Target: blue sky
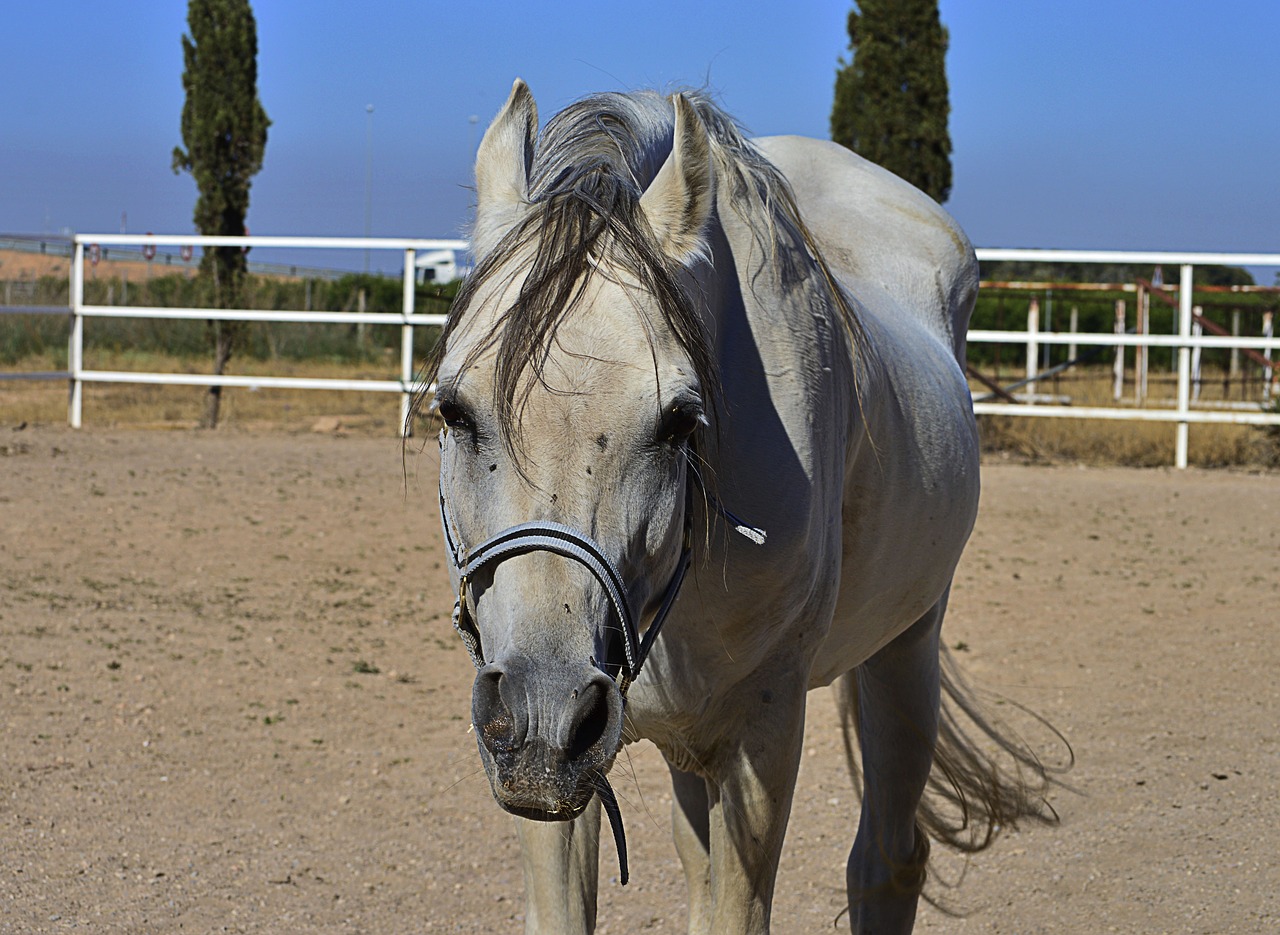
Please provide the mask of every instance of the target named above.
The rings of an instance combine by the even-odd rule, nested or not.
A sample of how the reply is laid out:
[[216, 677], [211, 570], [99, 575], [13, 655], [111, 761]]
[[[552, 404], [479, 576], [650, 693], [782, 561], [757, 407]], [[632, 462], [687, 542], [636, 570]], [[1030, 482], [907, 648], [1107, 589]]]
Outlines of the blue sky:
[[[373, 103], [371, 229], [375, 235], [449, 237], [462, 233], [470, 211], [470, 153], [518, 74], [530, 83], [544, 118], [578, 97], [596, 90], [707, 84], [752, 133], [827, 136], [836, 60], [845, 52], [847, 0], [607, 3], [600, 0], [440, 3], [257, 0], [260, 96], [272, 121], [264, 168], [254, 182], [249, 223], [255, 234], [358, 235], [364, 231], [367, 105]], [[955, 183], [948, 207], [980, 246], [1280, 251], [1280, 65], [1280, 2], [1265, 0], [1130, 2], [1123, 0], [940, 0], [941, 16], [952, 37], [948, 62]], [[5, 3], [0, 83], [0, 233], [115, 232], [126, 214], [129, 231], [190, 232], [195, 183], [170, 171], [170, 153], [179, 140], [185, 1], [150, 0], [128, 5], [71, 0]]]

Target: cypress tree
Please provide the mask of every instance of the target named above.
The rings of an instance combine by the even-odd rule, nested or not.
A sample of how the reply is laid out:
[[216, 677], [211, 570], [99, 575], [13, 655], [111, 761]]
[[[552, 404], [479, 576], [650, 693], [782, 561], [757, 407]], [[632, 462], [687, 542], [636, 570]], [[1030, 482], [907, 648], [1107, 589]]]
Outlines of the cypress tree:
[[850, 60], [841, 59], [836, 78], [831, 125], [832, 139], [904, 178], [941, 203], [949, 197], [952, 182], [948, 91], [944, 65], [949, 36], [940, 22], [936, 0], [860, 0], [848, 16]]
[[[194, 177], [199, 193], [193, 214], [196, 230], [205, 235], [245, 235], [251, 179], [262, 167], [269, 120], [257, 96], [257, 45], [255, 20], [248, 0], [188, 0], [189, 35], [183, 35], [184, 72], [182, 78], [186, 96], [181, 118], [182, 147], [173, 149], [173, 172], [187, 171]], [[240, 308], [246, 279], [246, 251], [238, 247], [216, 247], [203, 251], [200, 273], [211, 308]], [[210, 321], [209, 328], [214, 351], [214, 374], [222, 374], [246, 327], [244, 322]], [[217, 427], [222, 387], [209, 388], [204, 423], [209, 428]]]

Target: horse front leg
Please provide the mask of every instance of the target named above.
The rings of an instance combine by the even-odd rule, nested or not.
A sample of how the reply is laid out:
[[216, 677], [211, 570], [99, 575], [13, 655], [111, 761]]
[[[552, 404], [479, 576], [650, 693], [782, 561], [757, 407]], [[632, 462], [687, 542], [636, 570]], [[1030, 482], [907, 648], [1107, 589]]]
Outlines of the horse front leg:
[[928, 613], [846, 677], [855, 679], [856, 712], [864, 778], [860, 823], [848, 863], [847, 876], [851, 928], [854, 933], [911, 933], [923, 883], [930, 842], [916, 821], [917, 810], [932, 766], [939, 717], [939, 632], [946, 604], [946, 594]]
[[770, 688], [754, 687], [742, 691], [724, 710], [733, 712], [735, 727], [720, 745], [713, 767], [713, 781], [708, 783], [712, 913], [710, 932], [764, 935], [769, 931], [774, 885], [793, 796], [803, 738], [805, 703], [804, 678], [789, 673], [784, 679], [772, 680]]
[[672, 779], [673, 793], [672, 815], [673, 837], [685, 876], [688, 898], [689, 914], [688, 929], [689, 935], [713, 935], [712, 922], [712, 908], [709, 801], [707, 781], [693, 773], [681, 771], [668, 764]]
[[593, 798], [586, 810], [571, 822], [541, 822], [520, 818], [516, 820], [521, 846], [525, 884], [526, 912], [525, 928], [527, 935], [590, 935], [594, 930], [596, 921], [600, 808], [598, 799]]

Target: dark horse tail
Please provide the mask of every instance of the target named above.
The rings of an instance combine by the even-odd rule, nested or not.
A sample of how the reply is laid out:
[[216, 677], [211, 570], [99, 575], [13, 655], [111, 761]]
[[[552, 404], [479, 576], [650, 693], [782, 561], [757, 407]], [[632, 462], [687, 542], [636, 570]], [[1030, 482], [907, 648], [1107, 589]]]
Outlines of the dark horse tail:
[[[1064, 751], [1062, 764], [1047, 765], [1029, 744], [985, 710], [975, 690], [968, 684], [948, 651], [943, 647], [940, 662], [941, 711], [932, 768], [916, 817], [917, 826], [941, 844], [963, 853], [974, 853], [989, 847], [1003, 830], [1018, 827], [1020, 823], [1057, 824], [1059, 816], [1045, 797], [1053, 786], [1063, 786], [1060, 776], [1074, 765], [1074, 755], [1066, 738], [1043, 717], [1015, 703], [1005, 701], [1046, 730]], [[836, 690], [847, 762], [856, 787], [862, 792], [858, 748], [859, 703], [856, 672], [848, 672], [838, 681]], [[927, 841], [921, 838], [917, 850], [918, 863], [899, 877], [918, 893], [924, 889]]]

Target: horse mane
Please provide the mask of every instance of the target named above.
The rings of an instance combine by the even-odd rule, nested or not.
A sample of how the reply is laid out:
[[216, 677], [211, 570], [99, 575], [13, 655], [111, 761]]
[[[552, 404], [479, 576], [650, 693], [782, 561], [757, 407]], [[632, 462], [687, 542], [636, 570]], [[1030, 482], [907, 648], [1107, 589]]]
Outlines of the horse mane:
[[[521, 273], [520, 257], [532, 258], [515, 302], [496, 316], [492, 330], [472, 347], [462, 365], [469, 368], [487, 351], [495, 349], [494, 413], [509, 451], [519, 457], [520, 414], [535, 384], [549, 389], [543, 374], [560, 325], [576, 309], [594, 275], [607, 275], [601, 268], [622, 270], [655, 300], [660, 320], [640, 322], [651, 336], [659, 326], [668, 329], [689, 358], [712, 413], [721, 408], [721, 385], [717, 362], [699, 310], [687, 288], [685, 270], [662, 252], [640, 206], [640, 198], [671, 152], [675, 117], [670, 98], [653, 91], [600, 93], [576, 102], [553, 117], [539, 134], [529, 178], [529, 211], [477, 265], [454, 299], [445, 328], [424, 366], [423, 392], [413, 406], [417, 412], [427, 385], [435, 380], [447, 343], [484, 287], [496, 283], [499, 295]], [[775, 258], [781, 237], [804, 243], [849, 333], [851, 350], [862, 344], [857, 320], [803, 221], [787, 180], [746, 138], [738, 124], [703, 91], [682, 90], [708, 131], [718, 183], [731, 180], [731, 208], [748, 223], [760, 248]]]

